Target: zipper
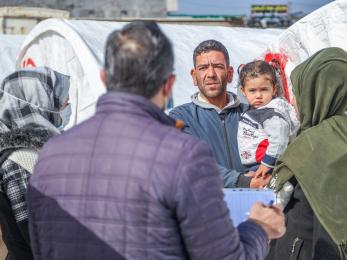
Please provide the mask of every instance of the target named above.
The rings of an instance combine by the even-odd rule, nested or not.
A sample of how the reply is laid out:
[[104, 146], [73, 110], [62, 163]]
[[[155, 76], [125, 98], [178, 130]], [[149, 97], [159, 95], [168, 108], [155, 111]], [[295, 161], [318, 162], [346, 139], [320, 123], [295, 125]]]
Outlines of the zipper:
[[300, 240], [297, 236], [294, 240], [292, 247], [291, 256], [290, 255], [290, 260], [292, 260], [292, 258], [295, 252], [295, 247], [298, 241], [299, 243]]
[[226, 147], [227, 157], [228, 164], [230, 169], [233, 169], [232, 165], [232, 161], [230, 148], [229, 143], [227, 130], [225, 120], [225, 114], [220, 114], [220, 118], [222, 122], [224, 133], [224, 142]]

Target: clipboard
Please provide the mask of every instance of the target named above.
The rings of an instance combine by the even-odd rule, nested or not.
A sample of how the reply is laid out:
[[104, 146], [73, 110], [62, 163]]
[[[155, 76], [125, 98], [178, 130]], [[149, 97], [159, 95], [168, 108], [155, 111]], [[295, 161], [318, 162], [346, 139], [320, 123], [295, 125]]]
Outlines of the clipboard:
[[227, 204], [228, 208], [229, 208], [230, 216], [233, 220], [234, 226], [238, 226], [242, 222], [248, 219], [249, 213], [252, 205], [256, 202], [261, 202], [265, 204], [268, 204], [272, 202], [276, 201], [276, 195], [273, 190], [269, 189], [258, 189], [236, 188], [227, 188], [223, 189], [224, 195], [224, 199]]

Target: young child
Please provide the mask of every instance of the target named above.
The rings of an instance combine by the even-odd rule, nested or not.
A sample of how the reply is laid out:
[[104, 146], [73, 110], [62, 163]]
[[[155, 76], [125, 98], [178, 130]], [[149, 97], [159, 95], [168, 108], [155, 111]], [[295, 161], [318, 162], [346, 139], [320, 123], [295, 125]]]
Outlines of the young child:
[[[299, 127], [299, 123], [294, 108], [284, 99], [277, 96], [280, 90], [277, 76], [274, 67], [262, 60], [258, 60], [249, 63], [243, 66], [239, 75], [242, 94], [247, 98], [250, 108], [241, 115], [238, 130], [238, 145], [240, 158], [243, 165], [250, 171], [256, 172], [254, 178], [260, 178], [271, 172], [275, 165], [277, 159], [282, 155], [291, 139], [296, 133]], [[293, 186], [288, 182], [284, 188], [286, 194], [277, 194], [277, 202], [285, 206], [290, 197]]]

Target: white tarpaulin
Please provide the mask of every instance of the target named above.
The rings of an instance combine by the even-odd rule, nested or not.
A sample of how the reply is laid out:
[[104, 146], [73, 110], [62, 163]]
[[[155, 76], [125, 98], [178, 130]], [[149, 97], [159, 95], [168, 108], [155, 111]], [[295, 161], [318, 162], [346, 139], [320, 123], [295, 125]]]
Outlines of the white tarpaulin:
[[279, 36], [277, 40], [272, 43], [269, 52], [281, 54], [287, 61], [285, 68], [285, 70], [289, 84], [290, 83], [289, 78], [291, 72], [293, 68], [321, 49], [329, 47], [339, 47], [347, 51], [347, 0], [336, 0], [311, 13], [300, 20], [287, 29]]
[[[71, 83], [70, 98], [73, 111], [69, 126], [82, 121], [91, 116], [94, 112], [96, 100], [105, 91], [99, 76], [99, 71], [102, 67], [105, 41], [109, 33], [115, 29], [119, 29], [125, 24], [114, 22], [86, 21], [50, 19], [42, 22], [35, 27], [27, 37], [22, 47], [17, 63], [17, 67], [36, 66], [48, 66], [60, 72], [71, 76]], [[175, 55], [175, 71], [177, 79], [173, 92], [174, 106], [179, 105], [190, 101], [190, 97], [196, 90], [192, 83], [190, 71], [193, 66], [192, 56], [194, 48], [203, 40], [216, 39], [225, 44], [230, 53], [231, 65], [237, 68], [239, 64], [250, 61], [264, 53], [269, 44], [274, 41], [283, 30], [268, 30], [260, 29], [178, 25], [160, 25], [163, 30], [173, 43]], [[232, 86], [236, 86], [237, 80], [237, 75], [235, 75], [234, 81]]]
[[0, 34], [0, 84], [4, 78], [15, 70], [15, 64], [18, 52], [19, 52], [22, 43], [23, 43], [25, 36], [19, 35], [8, 35]]

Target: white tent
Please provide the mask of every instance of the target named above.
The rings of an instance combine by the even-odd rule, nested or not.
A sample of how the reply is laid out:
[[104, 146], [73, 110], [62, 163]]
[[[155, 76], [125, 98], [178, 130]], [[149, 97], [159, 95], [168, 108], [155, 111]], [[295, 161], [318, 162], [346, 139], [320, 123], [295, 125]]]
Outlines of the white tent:
[[[105, 91], [99, 76], [99, 71], [103, 64], [104, 45], [108, 34], [113, 30], [121, 28], [124, 24], [115, 22], [85, 21], [54, 19], [49, 19], [38, 24], [30, 33], [24, 42], [17, 61], [17, 67], [34, 66], [48, 66], [60, 72], [71, 76], [71, 85], [70, 96], [73, 112], [69, 126], [82, 121], [91, 116], [94, 112], [96, 100]], [[189, 102], [191, 94], [196, 91], [190, 76], [190, 70], [193, 66], [192, 56], [194, 48], [203, 40], [216, 39], [226, 45], [230, 53], [232, 66], [236, 67], [241, 63], [248, 62], [261, 55], [271, 42], [276, 39], [282, 30], [272, 30], [241, 28], [214, 27], [208, 26], [168, 25], [160, 25], [163, 30], [173, 43], [175, 55], [175, 71], [177, 78], [173, 93], [174, 105], [178, 105]], [[236, 86], [237, 80], [235, 76], [233, 86]]]
[[25, 36], [19, 35], [8, 35], [0, 34], [0, 82], [8, 75], [13, 72], [14, 72], [15, 68], [15, 64], [17, 55], [24, 40]]
[[[347, 51], [347, 0], [336, 0], [311, 13], [300, 20], [287, 29], [270, 45], [269, 52], [274, 53], [278, 53], [288, 58], [288, 62], [285, 68], [285, 71], [288, 79], [293, 68], [321, 49], [329, 47], [339, 47]], [[288, 89], [291, 89], [290, 84]]]

